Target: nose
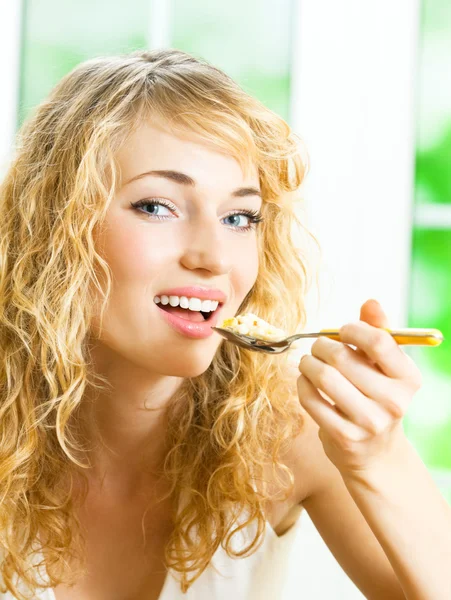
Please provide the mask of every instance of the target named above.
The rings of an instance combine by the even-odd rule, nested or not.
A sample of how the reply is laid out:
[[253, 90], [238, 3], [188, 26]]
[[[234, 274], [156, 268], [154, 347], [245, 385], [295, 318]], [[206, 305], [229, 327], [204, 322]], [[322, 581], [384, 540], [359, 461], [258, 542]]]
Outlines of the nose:
[[182, 266], [191, 270], [202, 269], [216, 275], [226, 274], [231, 271], [233, 264], [233, 260], [231, 254], [231, 249], [226, 247], [225, 241], [221, 235], [220, 227], [224, 228], [216, 222], [212, 223], [204, 220], [186, 233], [186, 241], [181, 259]]

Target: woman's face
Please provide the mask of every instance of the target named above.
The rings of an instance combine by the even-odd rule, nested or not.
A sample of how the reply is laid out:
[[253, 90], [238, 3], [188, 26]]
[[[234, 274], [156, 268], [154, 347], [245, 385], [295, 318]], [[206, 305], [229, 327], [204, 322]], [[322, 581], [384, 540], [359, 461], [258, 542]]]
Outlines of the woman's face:
[[[257, 240], [256, 227], [245, 211], [258, 212], [262, 204], [257, 168], [246, 180], [236, 160], [188, 137], [179, 137], [166, 132], [163, 125], [143, 123], [130, 137], [118, 154], [121, 177], [120, 188], [109, 208], [104, 228], [97, 239], [99, 251], [111, 268], [113, 276], [112, 295], [104, 316], [100, 342], [116, 355], [135, 366], [156, 374], [193, 378], [207, 370], [222, 339], [211, 327], [223, 319], [234, 315], [255, 282], [258, 270]], [[155, 302], [164, 295], [200, 299], [211, 297], [221, 301], [218, 309], [205, 321], [202, 313], [184, 308], [186, 300], [177, 308]], [[151, 171], [170, 171], [185, 175], [161, 176], [146, 174]], [[187, 287], [201, 287], [196, 290], [175, 290]], [[241, 188], [255, 188], [255, 194], [251, 190], [236, 192]], [[94, 320], [94, 328], [99, 324], [98, 315]], [[131, 207], [144, 200], [144, 206]], [[202, 310], [209, 307], [202, 303]]]

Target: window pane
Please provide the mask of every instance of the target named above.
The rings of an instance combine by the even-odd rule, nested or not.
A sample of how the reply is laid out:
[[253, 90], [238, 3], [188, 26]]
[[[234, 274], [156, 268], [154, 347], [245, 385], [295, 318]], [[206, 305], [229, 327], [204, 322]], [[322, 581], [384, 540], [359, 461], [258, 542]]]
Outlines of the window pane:
[[149, 0], [130, 0], [126, 2], [111, 2], [107, 0], [77, 0], [77, 2], [63, 2], [59, 0], [25, 0], [24, 5], [24, 40], [23, 44], [19, 122], [21, 123], [30, 110], [42, 100], [62, 77], [80, 62], [97, 56], [127, 52], [146, 47], [146, 41], [149, 18]]
[[172, 46], [203, 58], [222, 69], [240, 84], [243, 89], [260, 100], [268, 107], [288, 121], [290, 76], [291, 16], [292, 4], [291, 0], [282, 0], [276, 4], [273, 0], [232, 0], [214, 3], [209, 0], [174, 0], [173, 5]]

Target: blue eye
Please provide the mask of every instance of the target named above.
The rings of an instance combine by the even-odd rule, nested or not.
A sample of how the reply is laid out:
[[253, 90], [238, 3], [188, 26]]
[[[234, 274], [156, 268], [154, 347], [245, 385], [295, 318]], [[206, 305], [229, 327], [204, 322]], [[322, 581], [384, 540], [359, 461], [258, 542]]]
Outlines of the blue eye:
[[[168, 216], [168, 214], [164, 214], [165, 209], [170, 215], [170, 209], [166, 206], [160, 203], [152, 202], [150, 203], [146, 203], [141, 206], [146, 206], [150, 207], [155, 210], [149, 211], [143, 211], [150, 215], [160, 217]], [[163, 210], [163, 215], [162, 213]]]
[[[225, 217], [224, 221], [225, 220], [230, 219], [229, 224], [233, 227], [235, 227], [241, 229], [249, 229], [252, 223], [253, 223], [251, 220], [251, 216], [243, 213], [235, 213]], [[239, 224], [242, 222], [243, 218], [247, 219], [247, 224], [243, 225], [244, 224]]]
[[[176, 212], [176, 207], [170, 204], [165, 201], [159, 200], [148, 200], [144, 199], [139, 201], [135, 203], [129, 203], [135, 209], [146, 214], [146, 215], [150, 217], [154, 217], [160, 220], [165, 220], [170, 217], [170, 215], [160, 214], [162, 208], [170, 212]], [[142, 210], [144, 207], [152, 207], [154, 210], [151, 212], [146, 210]]]

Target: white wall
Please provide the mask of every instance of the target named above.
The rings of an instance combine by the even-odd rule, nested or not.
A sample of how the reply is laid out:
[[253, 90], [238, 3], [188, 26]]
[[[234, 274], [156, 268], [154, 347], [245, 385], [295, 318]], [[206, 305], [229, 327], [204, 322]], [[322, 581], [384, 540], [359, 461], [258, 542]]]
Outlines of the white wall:
[[[310, 170], [305, 183], [305, 223], [320, 241], [323, 257], [318, 296], [314, 289], [308, 297], [309, 317], [306, 331], [317, 331], [323, 328], [338, 328], [347, 322], [359, 319], [360, 305], [370, 297], [381, 301], [392, 327], [407, 327], [408, 280], [411, 256], [411, 235], [413, 215], [414, 135], [417, 44], [419, 21], [419, 0], [340, 0], [295, 0], [296, 14], [293, 24], [293, 82], [290, 125], [305, 142], [310, 158]], [[293, 598], [352, 600], [365, 598], [343, 572], [306, 514], [304, 535], [300, 536], [291, 559], [303, 586], [293, 591]], [[305, 340], [293, 355], [293, 360], [309, 351], [314, 340]]]
[[20, 39], [21, 11], [22, 6], [20, 0], [9, 0], [0, 3], [0, 50], [2, 77], [2, 91], [0, 95], [0, 178], [4, 172], [10, 159], [12, 144], [16, 128], [17, 111], [19, 84], [19, 61]]
[[375, 297], [385, 308], [392, 326], [405, 327], [413, 213], [414, 103], [419, 0], [371, 0], [364, 2], [357, 0], [295, 0], [297, 15], [294, 21], [293, 86], [290, 125], [305, 140], [311, 161], [311, 169], [306, 181], [307, 215], [312, 230], [320, 240], [324, 256], [324, 303], [317, 321], [323, 327], [338, 327], [346, 322], [358, 319], [360, 306], [367, 298]]

